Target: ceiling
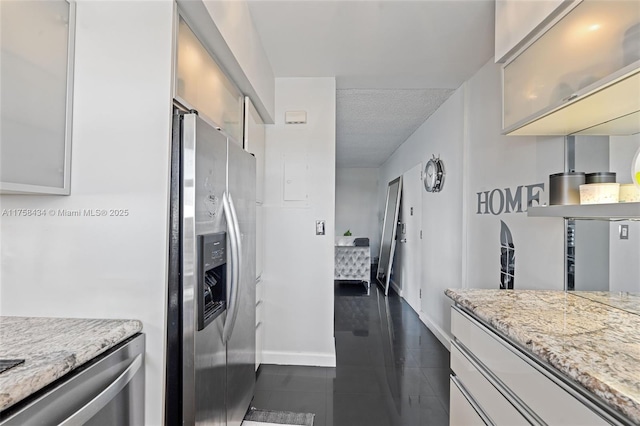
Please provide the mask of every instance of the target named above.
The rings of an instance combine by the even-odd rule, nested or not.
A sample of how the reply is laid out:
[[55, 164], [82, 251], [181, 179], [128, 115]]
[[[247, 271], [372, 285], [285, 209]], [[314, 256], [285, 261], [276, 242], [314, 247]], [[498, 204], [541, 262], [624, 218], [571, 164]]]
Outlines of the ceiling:
[[346, 1], [326, 0], [321, 1], [289, 0], [285, 1], [249, 0], [249, 9], [276, 77], [336, 77], [337, 90], [336, 147], [338, 167], [378, 167], [465, 81], [493, 56], [494, 28], [494, 0], [424, 0], [418, 1], [396, 0], [379, 1], [367, 0]]

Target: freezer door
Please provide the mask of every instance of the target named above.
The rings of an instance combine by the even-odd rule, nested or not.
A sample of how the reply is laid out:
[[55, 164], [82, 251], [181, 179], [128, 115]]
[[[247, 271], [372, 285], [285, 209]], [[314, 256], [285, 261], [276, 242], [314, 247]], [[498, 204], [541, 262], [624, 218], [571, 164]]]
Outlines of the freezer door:
[[222, 204], [223, 195], [226, 190], [226, 176], [227, 142], [226, 137], [195, 114], [185, 114], [183, 118], [182, 165], [182, 186], [183, 230], [182, 249], [183, 349], [183, 424], [212, 425], [224, 425], [226, 421], [225, 407], [226, 351], [222, 338], [222, 330], [226, 316], [225, 312], [199, 332], [196, 327], [197, 315], [196, 308], [200, 295], [196, 290], [199, 271], [197, 245], [199, 235], [227, 231]]
[[226, 371], [226, 359], [225, 347], [222, 341], [222, 331], [226, 314], [222, 314], [196, 334], [195, 345], [195, 425], [205, 426], [222, 426], [226, 424], [225, 403]]
[[228, 191], [235, 207], [240, 235], [241, 254], [240, 275], [237, 302], [237, 317], [227, 345], [227, 426], [239, 426], [253, 397], [255, 385], [255, 265], [256, 247], [255, 243], [256, 227], [256, 206], [255, 202], [256, 182], [255, 170], [256, 166], [255, 158], [231, 141], [228, 145]]

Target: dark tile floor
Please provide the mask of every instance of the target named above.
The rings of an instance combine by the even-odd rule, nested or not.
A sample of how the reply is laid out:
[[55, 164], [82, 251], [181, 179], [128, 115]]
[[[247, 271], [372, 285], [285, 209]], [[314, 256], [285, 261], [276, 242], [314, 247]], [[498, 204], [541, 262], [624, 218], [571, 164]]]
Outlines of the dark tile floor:
[[391, 291], [387, 299], [373, 283], [369, 297], [362, 286], [355, 284], [336, 284], [335, 313], [335, 332], [337, 363], [335, 368], [265, 365], [259, 369], [253, 406], [263, 409], [316, 413], [314, 426], [394, 426], [447, 425], [449, 417], [449, 352], [423, 324], [407, 303]]

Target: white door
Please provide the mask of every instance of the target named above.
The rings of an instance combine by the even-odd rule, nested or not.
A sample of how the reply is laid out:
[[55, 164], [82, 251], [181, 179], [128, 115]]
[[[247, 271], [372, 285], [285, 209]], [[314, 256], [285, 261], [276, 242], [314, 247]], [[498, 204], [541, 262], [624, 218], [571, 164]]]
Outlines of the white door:
[[410, 306], [419, 314], [420, 312], [421, 262], [422, 246], [420, 237], [422, 217], [422, 181], [421, 177], [422, 165], [419, 164], [403, 174], [403, 186], [401, 204], [401, 224], [397, 240], [401, 249], [401, 265], [402, 295]]

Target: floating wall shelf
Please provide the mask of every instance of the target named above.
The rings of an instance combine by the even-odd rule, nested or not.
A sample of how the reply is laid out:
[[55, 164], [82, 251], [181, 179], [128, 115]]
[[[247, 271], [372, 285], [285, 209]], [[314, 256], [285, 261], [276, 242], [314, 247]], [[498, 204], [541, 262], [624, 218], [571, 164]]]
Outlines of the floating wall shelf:
[[559, 217], [577, 219], [621, 220], [627, 219], [632, 220], [640, 220], [640, 203], [634, 203], [597, 204], [587, 205], [558, 205], [535, 207], [529, 207], [527, 214], [530, 217]]

